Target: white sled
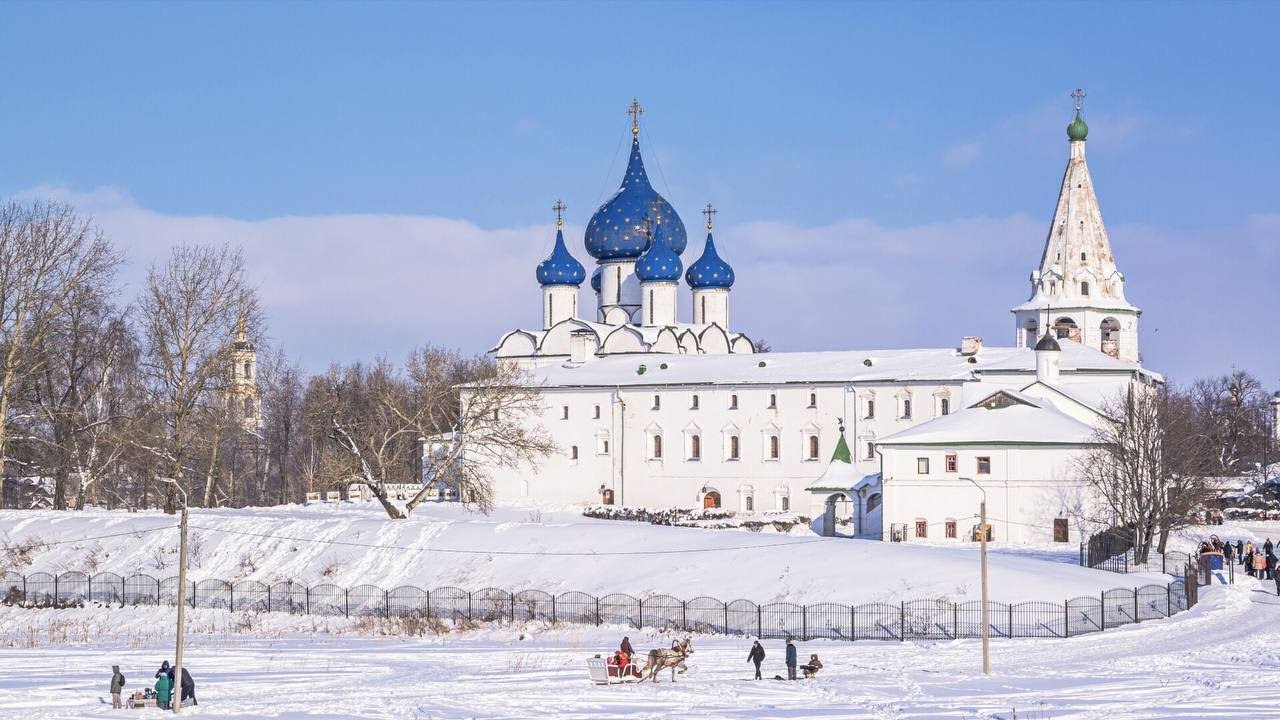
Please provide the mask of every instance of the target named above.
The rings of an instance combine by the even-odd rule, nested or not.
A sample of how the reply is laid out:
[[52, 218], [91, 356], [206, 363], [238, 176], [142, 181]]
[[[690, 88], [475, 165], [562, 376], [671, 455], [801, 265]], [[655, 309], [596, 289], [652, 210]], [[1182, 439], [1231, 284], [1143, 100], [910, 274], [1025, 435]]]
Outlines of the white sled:
[[610, 667], [604, 658], [594, 657], [586, 659], [586, 663], [591, 683], [598, 685], [621, 684], [632, 682], [638, 682], [641, 677], [630, 674], [624, 676], [610, 676], [609, 671]]

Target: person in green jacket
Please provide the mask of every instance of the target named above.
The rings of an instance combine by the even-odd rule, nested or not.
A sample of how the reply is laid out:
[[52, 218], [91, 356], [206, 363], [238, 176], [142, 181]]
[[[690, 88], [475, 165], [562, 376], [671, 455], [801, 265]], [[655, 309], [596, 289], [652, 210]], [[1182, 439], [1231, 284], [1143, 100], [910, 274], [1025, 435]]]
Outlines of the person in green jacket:
[[118, 665], [112, 665], [113, 673], [110, 686], [110, 692], [112, 696], [112, 705], [113, 709], [118, 709], [122, 708], [121, 693], [126, 680], [121, 672]]
[[161, 673], [155, 683], [156, 698], [158, 706], [162, 709], [169, 709], [171, 697], [171, 682], [167, 674]]

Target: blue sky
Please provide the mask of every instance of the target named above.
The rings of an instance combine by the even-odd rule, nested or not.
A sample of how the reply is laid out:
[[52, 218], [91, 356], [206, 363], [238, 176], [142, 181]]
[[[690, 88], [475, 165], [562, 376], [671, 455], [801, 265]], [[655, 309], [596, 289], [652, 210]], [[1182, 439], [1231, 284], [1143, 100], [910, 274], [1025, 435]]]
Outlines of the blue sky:
[[[1246, 365], [1280, 388], [1280, 343], [1274, 332], [1280, 237], [1280, 143], [1276, 136], [1279, 9], [1262, 4], [597, 3], [304, 4], [280, 3], [0, 4], [0, 66], [5, 67], [5, 110], [0, 116], [0, 195], [59, 194], [95, 213], [142, 267], [168, 244], [197, 237], [245, 243], [273, 313], [272, 334], [311, 366], [384, 352], [396, 355], [425, 338], [482, 351], [503, 329], [539, 319], [531, 265], [550, 245], [550, 203], [563, 196], [575, 227], [617, 186], [625, 160], [626, 106], [634, 95], [646, 106], [643, 138], [651, 176], [693, 228], [707, 200], [720, 208], [718, 244], [729, 261], [741, 261], [734, 314], [742, 329], [789, 349], [953, 344], [970, 332], [1007, 344], [1013, 333], [1007, 310], [1025, 297], [1065, 162], [1071, 88], [1085, 87], [1091, 169], [1131, 300], [1143, 307], [1147, 363], [1180, 378]], [[417, 263], [421, 271], [374, 293], [338, 292], [275, 264], [316, 257], [319, 248], [364, 256], [340, 282], [368, 285], [380, 267]], [[473, 287], [501, 283], [503, 290], [471, 310], [447, 313], [459, 274]], [[397, 235], [396, 223], [359, 230], [359, 217], [427, 223]], [[340, 221], [353, 233], [327, 246], [314, 238]], [[793, 282], [779, 308], [778, 278]], [[334, 320], [334, 304], [351, 309], [346, 320]], [[488, 247], [459, 253], [462, 240]], [[578, 232], [570, 247], [585, 261]], [[440, 267], [445, 255], [466, 267]]]

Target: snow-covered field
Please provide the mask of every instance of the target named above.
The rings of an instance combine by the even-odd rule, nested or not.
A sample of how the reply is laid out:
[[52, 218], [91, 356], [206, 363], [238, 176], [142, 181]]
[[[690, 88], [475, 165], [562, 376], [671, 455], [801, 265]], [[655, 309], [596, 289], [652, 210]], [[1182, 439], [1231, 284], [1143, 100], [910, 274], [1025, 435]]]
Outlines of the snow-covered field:
[[[1199, 607], [1171, 618], [1065, 640], [1011, 640], [992, 644], [992, 677], [982, 677], [978, 641], [849, 643], [817, 641], [800, 644], [801, 657], [817, 652], [827, 666], [816, 681], [752, 681], [746, 659], [749, 639], [695, 636], [690, 672], [671, 683], [601, 687], [589, 685], [583, 663], [592, 654], [610, 651], [626, 632], [638, 649], [666, 646], [671, 638], [618, 628], [486, 628], [468, 633], [408, 639], [372, 636], [354, 620], [193, 610], [186, 661], [196, 681], [200, 706], [183, 710], [192, 717], [308, 719], [347, 718], [727, 718], [979, 718], [1062, 719], [1231, 718], [1253, 720], [1280, 715], [1280, 605], [1272, 587], [1239, 575], [1240, 584], [1203, 591]], [[0, 608], [0, 717], [37, 720], [120, 717], [104, 703], [111, 664], [120, 664], [132, 688], [146, 682], [162, 659], [172, 659], [172, 608], [40, 610]], [[781, 642], [767, 641], [766, 675], [783, 673]], [[161, 717], [150, 709], [131, 716]]]
[[[405, 521], [390, 521], [373, 504], [343, 504], [231, 510], [192, 510], [190, 578], [355, 585], [485, 588], [646, 595], [663, 593], [686, 598], [707, 595], [725, 600], [861, 603], [943, 598], [967, 600], [979, 597], [977, 545], [971, 542], [948, 546], [820, 538], [803, 528], [788, 533], [661, 527], [641, 523], [584, 518], [574, 509], [502, 507], [489, 516], [472, 514], [452, 505], [427, 505]], [[176, 574], [177, 534], [175, 518], [158, 512], [129, 513], [90, 510], [83, 512], [0, 511], [0, 539], [12, 548], [38, 538], [25, 563], [0, 555], [0, 571], [34, 572], [93, 571], [166, 577]], [[1062, 600], [1111, 588], [1167, 583], [1171, 578], [1156, 574], [1117, 575], [1076, 566], [1076, 548], [1022, 549], [997, 545], [991, 564], [991, 595], [995, 601]], [[116, 537], [79, 541], [113, 533]]]

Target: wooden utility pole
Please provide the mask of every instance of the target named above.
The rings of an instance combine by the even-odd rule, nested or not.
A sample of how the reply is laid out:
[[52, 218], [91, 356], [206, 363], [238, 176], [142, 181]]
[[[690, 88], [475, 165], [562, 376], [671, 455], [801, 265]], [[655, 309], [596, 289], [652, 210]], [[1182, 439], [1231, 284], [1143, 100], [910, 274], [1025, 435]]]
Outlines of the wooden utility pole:
[[184, 640], [184, 629], [186, 594], [187, 546], [187, 530], [188, 510], [184, 496], [184, 501], [180, 517], [180, 554], [179, 561], [177, 623], [174, 677], [171, 688], [172, 696], [172, 707], [175, 714], [180, 713], [182, 698], [181, 694]]

